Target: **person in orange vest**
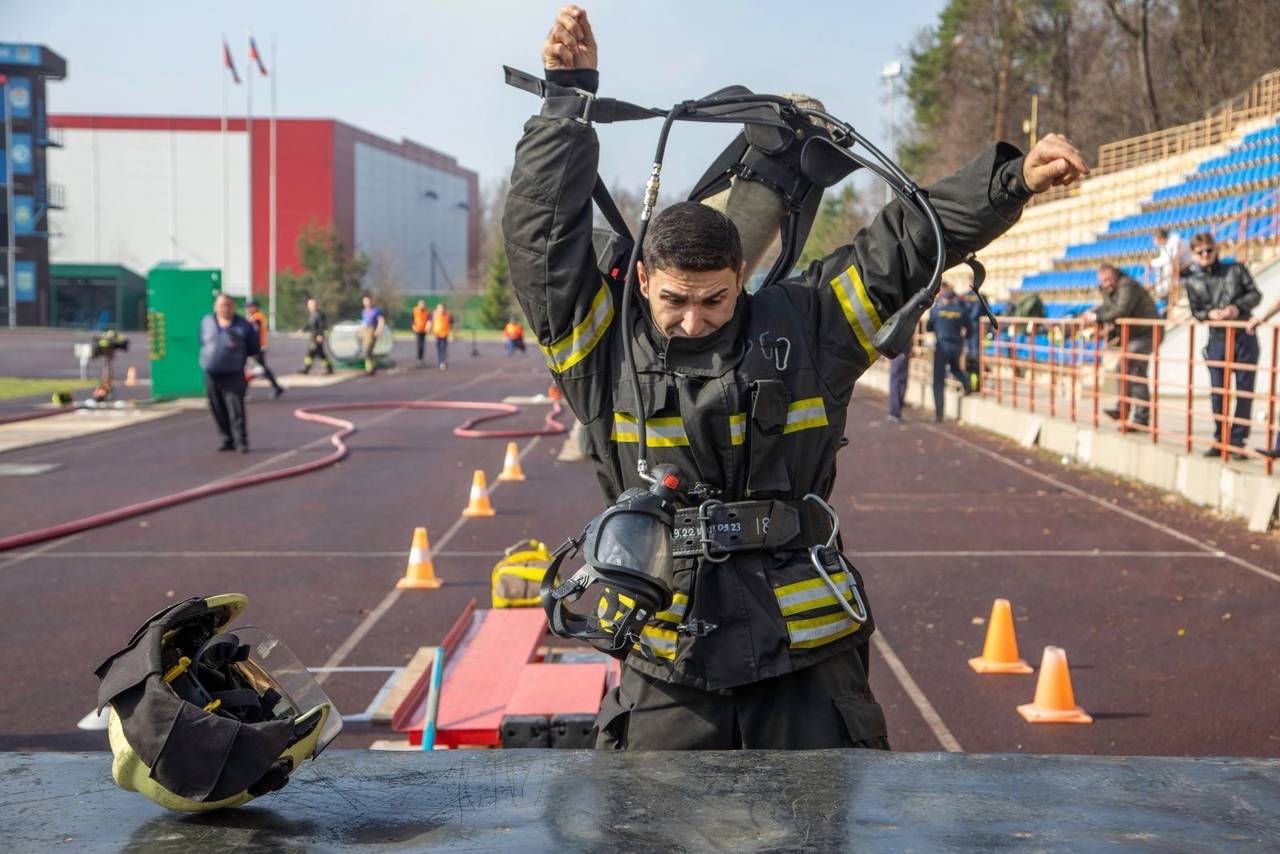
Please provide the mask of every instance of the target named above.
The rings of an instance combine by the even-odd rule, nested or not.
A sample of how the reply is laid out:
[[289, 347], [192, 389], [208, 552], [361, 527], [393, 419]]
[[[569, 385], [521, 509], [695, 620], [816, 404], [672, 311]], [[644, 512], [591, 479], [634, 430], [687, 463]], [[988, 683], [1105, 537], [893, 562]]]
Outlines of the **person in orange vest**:
[[503, 330], [506, 355], [511, 356], [516, 349], [525, 353], [524, 334], [523, 326], [513, 317], [511, 317]]
[[432, 329], [430, 312], [424, 300], [419, 299], [412, 311], [412, 322], [411, 327], [416, 339], [416, 359], [418, 364], [422, 365], [424, 361], [425, 339]]
[[284, 389], [278, 382], [274, 374], [268, 366], [266, 360], [266, 351], [268, 336], [267, 319], [256, 300], [251, 299], [246, 304], [247, 319], [254, 325], [258, 333], [259, 341], [259, 349], [255, 356], [257, 363], [261, 366], [264, 375], [273, 388], [272, 397], [277, 398], [284, 393]]
[[451, 329], [452, 317], [442, 302], [436, 305], [431, 318], [431, 331], [436, 340], [437, 362], [438, 369], [443, 370], [447, 368], [448, 335]]

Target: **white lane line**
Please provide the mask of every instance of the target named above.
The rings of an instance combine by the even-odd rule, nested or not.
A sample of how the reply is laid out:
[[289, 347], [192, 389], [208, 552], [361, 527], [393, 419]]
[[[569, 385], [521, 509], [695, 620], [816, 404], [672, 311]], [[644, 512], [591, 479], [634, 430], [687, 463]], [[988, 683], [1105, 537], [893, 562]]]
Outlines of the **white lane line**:
[[952, 752], [963, 752], [959, 742], [947, 727], [936, 710], [910, 675], [902, 662], [890, 646], [878, 626], [872, 637], [872, 642], [898, 680], [945, 751]]
[[1201, 551], [1210, 553], [1270, 580], [1280, 583], [1280, 575], [1236, 556], [1212, 547], [1189, 535], [1130, 510], [1110, 503], [1079, 488], [1007, 458], [972, 441], [926, 424], [921, 424], [925, 429], [970, 448], [1021, 472], [1079, 497], [1087, 499], [1110, 511], [1159, 531], [1169, 536], [1194, 546]]
[[[399, 597], [401, 589], [393, 586], [383, 599], [361, 622], [325, 662], [319, 670], [338, 667], [393, 605]], [[464, 516], [460, 515], [443, 536], [436, 541], [435, 547], [441, 549], [457, 532], [468, 519]], [[534, 436], [519, 455], [521, 460], [539, 443], [541, 436]], [[491, 494], [504, 483], [495, 477], [489, 480], [488, 494]], [[317, 677], [317, 682], [323, 682], [329, 673], [321, 671]], [[432, 554], [436, 553], [434, 548]]]
[[1223, 551], [1163, 551], [1159, 552], [1116, 550], [977, 550], [959, 551], [937, 550], [915, 551], [846, 551], [848, 557], [881, 558], [1026, 557], [1114, 558], [1159, 558], [1163, 559], [1178, 558], [1216, 559], [1227, 557]]
[[81, 532], [67, 536], [55, 539], [29, 551], [19, 553], [0, 564], [0, 570], [3, 570], [29, 559], [48, 556], [45, 553], [59, 545], [72, 542], [83, 536], [85, 532]]

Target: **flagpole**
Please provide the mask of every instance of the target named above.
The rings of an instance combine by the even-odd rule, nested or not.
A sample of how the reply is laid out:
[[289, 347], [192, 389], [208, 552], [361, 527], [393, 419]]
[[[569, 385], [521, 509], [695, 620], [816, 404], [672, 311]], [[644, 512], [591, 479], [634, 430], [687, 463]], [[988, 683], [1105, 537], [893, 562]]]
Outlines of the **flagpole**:
[[229, 253], [229, 218], [228, 195], [229, 190], [228, 157], [229, 152], [227, 132], [228, 120], [228, 92], [226, 60], [227, 43], [224, 36], [223, 43], [224, 52], [221, 72], [222, 84], [221, 144], [222, 148], [222, 197], [221, 201], [222, 217], [221, 255], [222, 261], [222, 288], [226, 290], [228, 279]]
[[277, 253], [277, 133], [276, 82], [278, 71], [275, 39], [273, 34], [271, 45], [271, 54], [272, 62], [269, 72], [271, 77], [270, 88], [271, 114], [270, 126], [269, 185], [269, 237], [268, 258], [269, 290], [269, 327], [272, 332], [276, 331], [276, 275]]
[[248, 278], [246, 294], [246, 299], [253, 299], [253, 213], [254, 209], [253, 200], [253, 86], [254, 70], [251, 64], [246, 64], [247, 86], [247, 104], [246, 133], [248, 152], [247, 168], [248, 180], [248, 205], [247, 209], [248, 231], [247, 253], [248, 257]]

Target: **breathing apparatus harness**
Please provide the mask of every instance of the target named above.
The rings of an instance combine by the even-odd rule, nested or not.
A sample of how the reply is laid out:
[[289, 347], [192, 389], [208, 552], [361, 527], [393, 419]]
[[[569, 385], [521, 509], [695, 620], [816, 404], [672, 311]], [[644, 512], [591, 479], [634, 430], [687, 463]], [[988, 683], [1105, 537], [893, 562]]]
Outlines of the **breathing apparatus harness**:
[[[824, 189], [834, 185], [860, 167], [874, 173], [908, 207], [925, 216], [938, 251], [929, 283], [911, 296], [877, 331], [872, 344], [889, 359], [911, 350], [913, 331], [940, 291], [946, 256], [944, 228], [927, 195], [900, 167], [849, 124], [824, 111], [783, 96], [754, 93], [742, 86], [730, 86], [701, 99], [683, 101], [667, 109], [644, 107], [557, 84], [505, 66], [506, 83], [544, 98], [543, 116], [569, 118], [584, 124], [663, 118], [643, 201], [639, 231], [634, 239], [598, 175], [592, 196], [622, 245], [629, 245], [623, 286], [621, 316], [623, 358], [632, 388], [640, 388], [630, 332], [638, 260], [657, 201], [668, 138], [675, 122], [741, 123], [744, 130], [713, 164], [690, 195], [695, 202], [728, 186], [733, 179], [761, 182], [777, 193], [785, 209], [779, 225], [783, 244], [761, 287], [771, 286], [790, 272], [804, 245]], [[637, 394], [638, 476], [651, 486], [626, 490], [613, 507], [591, 521], [579, 538], [569, 540], [556, 550], [540, 589], [553, 633], [582, 639], [611, 654], [623, 655], [634, 646], [651, 661], [654, 655], [641, 638], [643, 625], [671, 604], [672, 528], [680, 522], [696, 522], [695, 537], [686, 539], [706, 561], [721, 562], [738, 549], [731, 538], [719, 536], [725, 515], [761, 502], [719, 502], [714, 489], [701, 483], [688, 489], [680, 472], [668, 464], [649, 468], [643, 395]], [[816, 571], [851, 618], [863, 624], [869, 616], [856, 584], [852, 584], [853, 607], [831, 578], [831, 571], [851, 570], [837, 546], [839, 518], [822, 497], [809, 493], [803, 499], [817, 504], [830, 518], [830, 535], [825, 545], [813, 545], [808, 551]], [[565, 606], [577, 600], [596, 581], [606, 585], [597, 617], [571, 613]], [[983, 266], [972, 255], [963, 260], [974, 272], [973, 290], [994, 329], [997, 323], [979, 289], [986, 275]], [[556, 584], [559, 565], [585, 547], [586, 565], [563, 583]], [[676, 499], [684, 494], [702, 498], [695, 517], [677, 518]], [[760, 341], [782, 368], [789, 355], [789, 341]], [[716, 627], [703, 620], [680, 623], [680, 632], [702, 636]], [[623, 546], [626, 537], [601, 538], [607, 528], [636, 535]], [[611, 560], [600, 547], [606, 541], [624, 561]], [[667, 538], [654, 536], [654, 525], [667, 528]], [[623, 526], [621, 519], [644, 520]]]

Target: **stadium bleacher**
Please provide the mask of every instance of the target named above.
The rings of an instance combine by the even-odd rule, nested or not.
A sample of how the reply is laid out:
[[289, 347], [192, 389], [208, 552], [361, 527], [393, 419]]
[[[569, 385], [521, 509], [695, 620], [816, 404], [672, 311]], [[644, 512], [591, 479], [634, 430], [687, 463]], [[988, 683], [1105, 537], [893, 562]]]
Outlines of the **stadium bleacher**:
[[1161, 227], [1179, 231], [1185, 236], [1198, 231], [1212, 231], [1219, 242], [1264, 241], [1280, 234], [1280, 120], [1269, 126], [1246, 134], [1229, 152], [1204, 159], [1175, 183], [1153, 189], [1141, 212], [1110, 220], [1105, 231], [1088, 241], [1069, 244], [1053, 262], [1054, 270], [1024, 275], [1011, 296], [1027, 290], [1062, 298], [1045, 304], [1047, 317], [1074, 316], [1092, 305], [1080, 299], [1096, 286], [1096, 268], [1109, 262], [1141, 282], [1146, 274], [1145, 261], [1156, 253], [1151, 232]]

